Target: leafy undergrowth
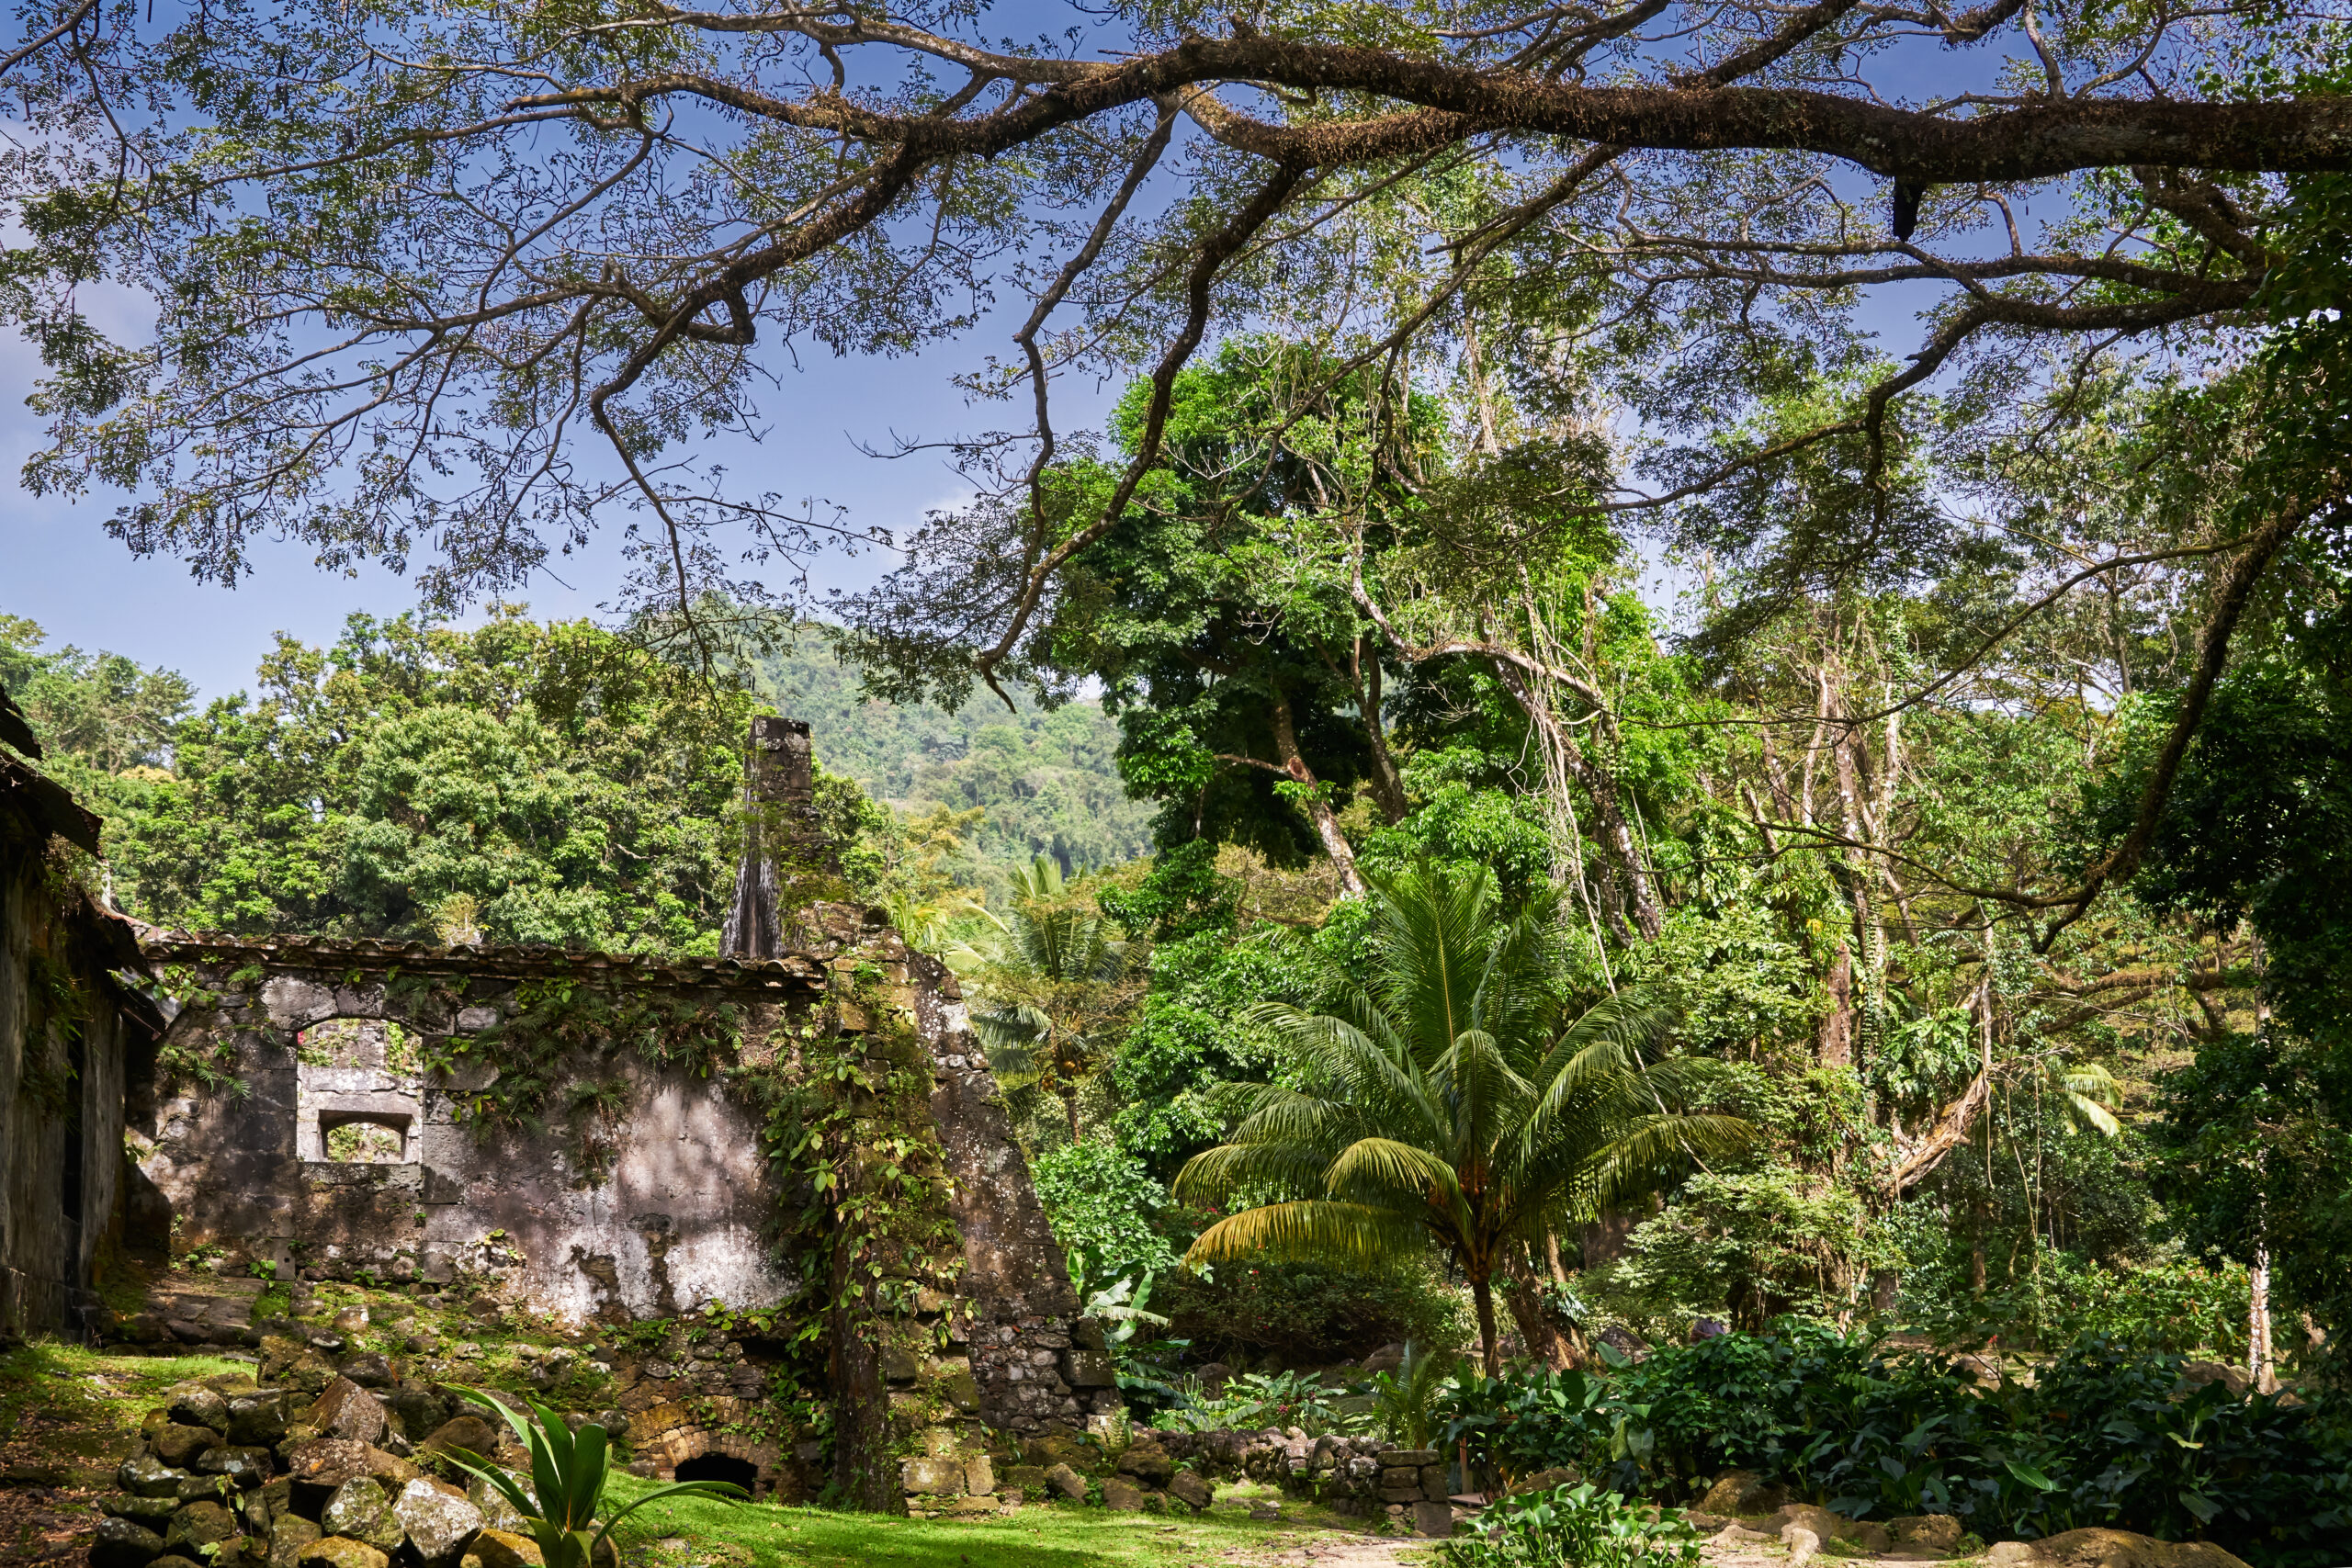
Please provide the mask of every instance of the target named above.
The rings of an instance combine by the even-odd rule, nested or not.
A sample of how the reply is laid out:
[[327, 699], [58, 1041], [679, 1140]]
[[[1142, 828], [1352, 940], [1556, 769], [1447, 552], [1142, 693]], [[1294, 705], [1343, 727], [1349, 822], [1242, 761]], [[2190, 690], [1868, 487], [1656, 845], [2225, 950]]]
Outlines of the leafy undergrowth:
[[[729, 1506], [695, 1498], [652, 1504], [624, 1520], [616, 1532], [626, 1562], [645, 1568], [1051, 1568], [1110, 1564], [1131, 1568], [1215, 1568], [1217, 1564], [1260, 1562], [1303, 1545], [1305, 1538], [1348, 1528], [1287, 1503], [1283, 1522], [1256, 1519], [1222, 1499], [1209, 1514], [1181, 1519], [1071, 1506], [1029, 1506], [1011, 1514], [967, 1520], [897, 1518], [763, 1505]], [[610, 1495], [619, 1504], [641, 1495], [657, 1483], [616, 1475]]]

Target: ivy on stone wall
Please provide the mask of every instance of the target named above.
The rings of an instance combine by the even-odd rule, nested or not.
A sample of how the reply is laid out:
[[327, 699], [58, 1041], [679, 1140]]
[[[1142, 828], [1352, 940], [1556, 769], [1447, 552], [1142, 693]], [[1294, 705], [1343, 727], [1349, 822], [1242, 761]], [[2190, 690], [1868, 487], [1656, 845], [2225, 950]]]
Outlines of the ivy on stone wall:
[[934, 1391], [911, 1392], [894, 1405], [884, 1388], [886, 1370], [903, 1357], [920, 1365], [944, 1347], [945, 1325], [923, 1321], [944, 1306], [964, 1269], [960, 1237], [947, 1205], [948, 1182], [929, 1110], [932, 1060], [909, 1015], [884, 997], [870, 965], [835, 972], [835, 998], [868, 1025], [859, 1032], [803, 1028], [793, 1058], [737, 1075], [764, 1111], [764, 1140], [778, 1179], [781, 1245], [801, 1264], [797, 1342], [825, 1348], [834, 1404], [831, 1437], [834, 1501], [893, 1513], [904, 1507], [898, 1466], [916, 1430], [936, 1416]]
[[616, 1149], [609, 1134], [626, 1109], [626, 1084], [608, 1068], [624, 1053], [656, 1067], [678, 1067], [707, 1078], [734, 1060], [741, 1048], [743, 1009], [730, 1002], [708, 1006], [699, 998], [646, 988], [616, 988], [569, 976], [526, 979], [507, 996], [500, 1021], [480, 1030], [453, 1032], [435, 1044], [424, 1064], [447, 1080], [479, 1064], [495, 1066], [498, 1074], [488, 1085], [450, 1094], [455, 1119], [481, 1130], [517, 1126], [538, 1134], [559, 1118], [570, 1128], [582, 1172], [594, 1182], [607, 1179]]

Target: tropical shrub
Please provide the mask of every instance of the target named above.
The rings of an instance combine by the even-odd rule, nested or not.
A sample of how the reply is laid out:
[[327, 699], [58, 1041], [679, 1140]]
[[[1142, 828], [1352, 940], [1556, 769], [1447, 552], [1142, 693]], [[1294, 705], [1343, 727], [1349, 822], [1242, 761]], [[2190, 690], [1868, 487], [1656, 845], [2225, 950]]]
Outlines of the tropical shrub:
[[1319, 1373], [1248, 1373], [1229, 1379], [1216, 1395], [1208, 1394], [1195, 1376], [1180, 1384], [1181, 1404], [1157, 1416], [1155, 1424], [1163, 1429], [1187, 1431], [1287, 1429], [1295, 1426], [1312, 1438], [1336, 1433], [1354, 1434], [1372, 1430], [1375, 1424], [1372, 1399], [1353, 1395], [1346, 1385], [1326, 1382]]
[[537, 1422], [526, 1422], [500, 1400], [496, 1408], [531, 1451], [531, 1481], [527, 1489], [503, 1470], [463, 1448], [449, 1450], [449, 1461], [497, 1490], [519, 1512], [548, 1568], [586, 1568], [623, 1517], [651, 1502], [682, 1496], [705, 1497], [729, 1503], [748, 1499], [751, 1494], [731, 1483], [711, 1480], [674, 1483], [653, 1489], [597, 1524], [611, 1468], [608, 1434], [603, 1426], [590, 1422], [573, 1433], [556, 1411], [532, 1402]]
[[2035, 1384], [1979, 1385], [1965, 1367], [1931, 1357], [1894, 1358], [1820, 1325], [1783, 1320], [1770, 1334], [1724, 1336], [1596, 1376], [1572, 1371], [1461, 1382], [1444, 1402], [1447, 1443], [1464, 1443], [1480, 1472], [1501, 1480], [1569, 1463], [1630, 1495], [1687, 1495], [1726, 1469], [1753, 1470], [1851, 1517], [1950, 1513], [1983, 1540], [2033, 1539], [2092, 1525], [2218, 1543], [2261, 1568], [2320, 1568], [2341, 1560], [2340, 1541], [2352, 1536], [2352, 1412], [2339, 1401], [2232, 1393], [2224, 1383], [2187, 1384], [2181, 1358], [2090, 1335], [2042, 1368]]
[[1602, 1491], [1587, 1483], [1522, 1495], [1487, 1512], [1477, 1520], [1471, 1537], [1447, 1542], [1441, 1551], [1450, 1568], [1696, 1568], [1702, 1560], [1698, 1533], [1676, 1510], [1642, 1508], [1617, 1493]]

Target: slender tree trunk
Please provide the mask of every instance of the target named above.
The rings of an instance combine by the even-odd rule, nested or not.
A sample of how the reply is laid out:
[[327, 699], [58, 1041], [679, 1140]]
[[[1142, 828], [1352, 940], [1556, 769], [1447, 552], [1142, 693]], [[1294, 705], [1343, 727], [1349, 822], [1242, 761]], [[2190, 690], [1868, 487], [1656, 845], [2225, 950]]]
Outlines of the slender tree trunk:
[[2267, 1240], [2257, 1240], [2249, 1271], [2249, 1344], [2248, 1374], [2254, 1389], [2262, 1393], [2276, 1392], [2277, 1382], [2272, 1350], [2270, 1308], [2271, 1260]]
[[837, 1235], [833, 1250], [831, 1362], [835, 1400], [834, 1485], [850, 1509], [901, 1515], [906, 1509], [890, 1427], [888, 1393], [881, 1370], [880, 1345], [875, 1328], [871, 1284], [854, 1277], [848, 1237]]
[[1072, 1145], [1076, 1145], [1080, 1139], [1080, 1124], [1077, 1093], [1074, 1086], [1064, 1086], [1059, 1092], [1065, 1106], [1069, 1138]]
[[1553, 1371], [1566, 1370], [1577, 1362], [1576, 1348], [1546, 1313], [1533, 1269], [1514, 1252], [1505, 1262], [1506, 1285], [1504, 1302], [1530, 1357]]
[[1589, 757], [1518, 668], [1499, 659], [1489, 661], [1499, 680], [1557, 751], [1566, 771], [1584, 790], [1594, 809], [1597, 832], [1640, 938], [1654, 941], [1663, 932], [1663, 912], [1645, 859], [1623, 807], [1616, 778]]
[[1487, 1377], [1498, 1377], [1500, 1373], [1499, 1347], [1496, 1326], [1491, 1283], [1488, 1276], [1474, 1276], [1470, 1281], [1473, 1293], [1480, 1336], [1483, 1365]]
[[1277, 691], [1273, 698], [1272, 718], [1277, 755], [1289, 777], [1311, 792], [1304, 804], [1317, 837], [1337, 871], [1343, 892], [1350, 897], [1363, 897], [1367, 890], [1358, 872], [1352, 852], [1311, 769], [1306, 762], [1297, 745], [1291, 706], [1286, 696]]
[[1853, 976], [1850, 942], [1840, 937], [1825, 981], [1832, 1006], [1820, 1023], [1817, 1037], [1817, 1057], [1826, 1066], [1846, 1066], [1851, 1064], [1854, 1019], [1852, 997]]
[[[1382, 712], [1382, 674], [1376, 651], [1368, 667], [1362, 670], [1357, 687], [1360, 716], [1365, 729], [1374, 765], [1371, 780], [1374, 800], [1386, 822], [1393, 827], [1408, 816], [1408, 804], [1400, 774], [1386, 739]], [[1358, 638], [1356, 658], [1362, 661], [1363, 639]]]

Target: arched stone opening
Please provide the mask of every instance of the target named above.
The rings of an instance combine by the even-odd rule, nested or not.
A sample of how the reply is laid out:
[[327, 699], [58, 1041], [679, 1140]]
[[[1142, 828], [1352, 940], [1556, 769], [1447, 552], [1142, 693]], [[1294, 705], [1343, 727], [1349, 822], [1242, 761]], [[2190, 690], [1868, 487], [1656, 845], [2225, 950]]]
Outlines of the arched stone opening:
[[707, 1452], [680, 1462], [674, 1468], [673, 1479], [678, 1482], [714, 1481], [729, 1483], [756, 1493], [760, 1483], [759, 1467], [751, 1461], [718, 1452]]
[[[702, 1479], [728, 1480], [745, 1486], [756, 1499], [767, 1500], [775, 1495], [783, 1452], [777, 1444], [689, 1420], [655, 1427], [642, 1416], [631, 1423], [630, 1442], [640, 1460], [650, 1461], [658, 1478], [666, 1481]], [[718, 1400], [709, 1403], [733, 1408], [713, 1413], [713, 1419], [728, 1419], [746, 1410], [740, 1401]], [[663, 1415], [678, 1410], [673, 1404]]]

